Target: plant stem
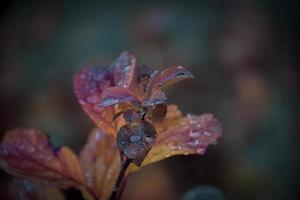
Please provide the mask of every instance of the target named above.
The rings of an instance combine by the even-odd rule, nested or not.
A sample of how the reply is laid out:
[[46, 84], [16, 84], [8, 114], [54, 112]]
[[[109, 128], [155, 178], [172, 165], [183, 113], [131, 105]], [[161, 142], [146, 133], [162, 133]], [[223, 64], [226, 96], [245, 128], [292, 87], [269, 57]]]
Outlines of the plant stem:
[[125, 186], [123, 184], [126, 180], [125, 173], [127, 169], [131, 162], [131, 160], [127, 158], [125, 158], [125, 159], [122, 163], [119, 175], [118, 176], [118, 177], [109, 200], [120, 200]]

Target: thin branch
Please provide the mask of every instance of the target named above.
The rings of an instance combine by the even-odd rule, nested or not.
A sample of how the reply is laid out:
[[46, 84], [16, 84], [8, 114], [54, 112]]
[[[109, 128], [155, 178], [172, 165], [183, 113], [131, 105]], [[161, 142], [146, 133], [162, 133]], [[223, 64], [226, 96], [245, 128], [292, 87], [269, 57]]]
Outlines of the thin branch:
[[120, 174], [119, 172], [118, 178], [114, 187], [111, 195], [109, 200], [120, 200], [121, 197], [124, 189], [124, 185], [123, 184], [126, 179], [125, 174], [126, 171], [131, 162], [131, 160], [127, 158], [126, 157], [121, 166]]

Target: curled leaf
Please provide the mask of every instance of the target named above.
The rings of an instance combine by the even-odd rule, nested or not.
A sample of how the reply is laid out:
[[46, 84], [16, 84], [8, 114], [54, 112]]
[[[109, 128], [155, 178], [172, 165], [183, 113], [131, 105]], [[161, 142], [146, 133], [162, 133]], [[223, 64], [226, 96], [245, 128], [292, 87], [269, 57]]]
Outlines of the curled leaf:
[[205, 114], [198, 116], [193, 115], [189, 115], [186, 117], [181, 116], [180, 112], [174, 104], [168, 107], [166, 119], [160, 123], [156, 124], [157, 135], [157, 139], [156, 143], [151, 150], [143, 162], [142, 166], [164, 159], [164, 158], [176, 155], [204, 154], [209, 144], [217, 144], [217, 139], [221, 136], [222, 132], [221, 126], [218, 120], [211, 114]]
[[11, 174], [38, 182], [58, 186], [64, 188], [73, 187], [80, 188], [84, 182], [84, 180], [79, 163], [75, 154], [71, 150], [66, 147], [62, 147], [61, 149], [55, 149], [51, 144], [46, 134], [39, 130], [33, 129], [18, 128], [6, 133], [0, 145], [0, 167], [7, 172]]
[[116, 143], [115, 138], [105, 133], [100, 129], [94, 129], [90, 134], [87, 143], [83, 149], [80, 154], [80, 160], [84, 173], [86, 180], [86, 184], [89, 190], [84, 190], [83, 193], [90, 196], [90, 199], [94, 199], [97, 198], [103, 200], [108, 199], [111, 193], [119, 172], [121, 163], [118, 149]]
[[164, 87], [168, 85], [172, 84], [181, 80], [189, 79], [193, 78], [193, 77], [192, 73], [183, 67], [181, 66], [178, 66], [174, 67], [170, 67], [164, 70], [159, 73], [158, 74], [153, 81], [152, 86], [153, 90]]

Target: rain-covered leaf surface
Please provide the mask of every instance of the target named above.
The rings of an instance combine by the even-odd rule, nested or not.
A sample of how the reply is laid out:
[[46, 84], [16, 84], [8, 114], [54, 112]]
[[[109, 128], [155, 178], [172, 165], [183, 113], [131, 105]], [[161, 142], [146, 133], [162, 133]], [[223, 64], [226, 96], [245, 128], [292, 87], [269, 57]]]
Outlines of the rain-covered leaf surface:
[[0, 145], [0, 168], [11, 174], [38, 182], [57, 186], [65, 188], [72, 187], [80, 188], [83, 184], [84, 180], [78, 160], [75, 154], [67, 147], [63, 147], [59, 149], [55, 149], [51, 144], [47, 135], [41, 131], [36, 129], [17, 128], [6, 133]]
[[[87, 143], [83, 149], [80, 154], [80, 161], [85, 174], [86, 181], [89, 191], [83, 191], [83, 193], [92, 192], [94, 196], [102, 200], [108, 199], [112, 191], [114, 185], [116, 181], [120, 168], [120, 156], [118, 148], [114, 137], [101, 131], [101, 129], [94, 129], [90, 134]], [[93, 199], [93, 197], [91, 196], [88, 198]]]
[[[98, 66], [90, 67], [85, 68], [75, 75], [73, 83], [74, 91], [77, 97], [78, 101], [84, 110], [95, 123], [99, 127], [106, 130], [106, 133], [113, 134], [115, 129], [114, 123], [111, 123], [113, 119], [114, 111], [111, 106], [119, 102], [115, 101], [120, 101], [122, 102], [121, 98], [128, 101], [133, 100], [134, 97], [128, 97], [128, 92], [126, 93], [126, 97], [124, 91], [120, 93], [113, 93], [118, 96], [110, 96], [110, 92], [102, 93], [110, 87], [123, 88], [128, 88], [134, 78], [135, 66], [135, 57], [127, 52], [123, 52], [116, 60], [113, 64], [107, 67], [102, 67]], [[114, 91], [114, 89], [110, 89]]]
[[74, 77], [73, 85], [75, 94], [76, 94], [78, 101], [84, 110], [94, 122], [98, 126], [105, 129], [109, 130], [108, 133], [113, 131], [115, 128], [111, 122], [113, 118], [113, 109], [110, 107], [100, 107], [98, 104], [101, 95], [103, 91], [112, 85], [113, 80], [111, 75], [107, 69], [98, 66], [98, 67], [85, 68], [77, 74]]
[[193, 115], [182, 116], [176, 105], [169, 105], [166, 119], [160, 123], [156, 124], [157, 136], [158, 134], [156, 143], [147, 156], [142, 164], [142, 166], [158, 161], [171, 156], [178, 155], [200, 154], [200, 155], [204, 154], [209, 144], [216, 144], [219, 137], [221, 136], [222, 132], [221, 126], [218, 120], [211, 114], [204, 114], [199, 116]]

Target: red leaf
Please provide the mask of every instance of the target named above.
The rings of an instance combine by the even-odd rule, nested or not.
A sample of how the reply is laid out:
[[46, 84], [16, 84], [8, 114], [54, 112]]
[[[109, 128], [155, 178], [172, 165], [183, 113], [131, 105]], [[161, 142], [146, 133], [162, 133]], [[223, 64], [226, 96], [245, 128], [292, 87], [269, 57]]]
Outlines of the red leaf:
[[80, 188], [84, 182], [79, 163], [75, 154], [70, 149], [63, 147], [59, 150], [54, 149], [49, 140], [46, 134], [39, 130], [33, 129], [18, 128], [6, 133], [0, 145], [0, 167], [7, 172], [14, 175], [25, 178], [42, 183], [54, 185], [65, 188], [72, 187]]
[[[108, 199], [111, 193], [119, 172], [121, 164], [119, 151], [116, 143], [115, 138], [105, 133], [100, 129], [96, 129], [91, 132], [87, 143], [83, 149], [80, 154], [80, 160], [82, 167], [85, 172], [85, 175], [87, 183], [86, 184], [91, 191], [84, 191], [84, 193], [89, 192], [91, 196], [97, 197], [102, 200]], [[89, 197], [92, 199], [94, 197]]]
[[89, 116], [97, 125], [97, 126], [107, 130], [107, 134], [112, 134], [116, 128], [112, 122], [114, 113], [113, 108], [109, 107], [104, 107], [99, 106], [100, 97], [107, 87], [119, 86], [124, 88], [128, 88], [134, 78], [135, 68], [135, 57], [127, 52], [123, 52], [111, 66], [102, 68], [100, 67], [94, 67], [86, 68], [74, 76], [73, 86], [74, 84], [74, 90], [79, 102], [85, 111]]
[[98, 126], [108, 130], [107, 133], [115, 132], [115, 128], [112, 122], [113, 117], [114, 113], [113, 108], [109, 107], [100, 107], [98, 104], [101, 95], [103, 91], [109, 87], [113, 86], [113, 78], [110, 71], [108, 69], [99, 67], [92, 68], [85, 68], [79, 73], [74, 76], [74, 83], [73, 81], [74, 90], [79, 102], [84, 110], [89, 116], [96, 124]]

